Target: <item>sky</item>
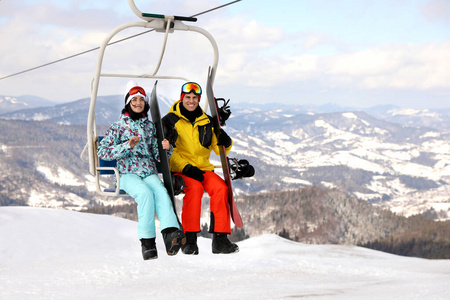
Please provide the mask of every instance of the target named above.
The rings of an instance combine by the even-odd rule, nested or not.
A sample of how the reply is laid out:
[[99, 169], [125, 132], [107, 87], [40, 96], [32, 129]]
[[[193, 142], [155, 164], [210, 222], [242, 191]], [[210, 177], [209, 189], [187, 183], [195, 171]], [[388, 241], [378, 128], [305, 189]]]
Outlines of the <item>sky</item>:
[[[203, 28], [213, 36], [219, 46], [219, 61], [214, 87], [216, 97], [229, 98], [237, 102], [264, 103], [280, 103], [306, 105], [334, 104], [345, 107], [370, 107], [378, 105], [394, 105], [413, 108], [449, 108], [450, 98], [450, 0], [338, 0], [334, 1], [282, 0], [243, 0], [236, 3], [200, 16], [197, 22], [185, 24]], [[2, 45], [0, 49], [0, 78], [96, 48], [114, 28], [124, 23], [142, 21], [129, 8], [128, 1], [48, 0], [0, 0], [0, 33]], [[0, 80], [0, 96], [34, 95], [59, 103], [90, 97], [90, 88], [99, 52], [95, 50], [67, 60], [15, 76]], [[194, 32], [178, 31], [170, 35], [159, 74], [180, 76], [205, 85], [208, 67], [212, 64], [212, 49], [205, 38]], [[162, 34], [153, 32], [107, 47], [101, 71], [108, 73], [143, 74], [153, 73], [162, 47]], [[171, 15], [190, 16], [230, 2], [214, 0], [134, 0], [140, 11]], [[99, 95], [125, 94], [128, 78], [101, 78]], [[166, 80], [158, 82], [158, 92], [175, 100], [179, 97], [182, 80]], [[143, 29], [137, 28], [121, 32], [113, 41], [138, 33], [142, 33]], [[142, 79], [137, 83], [151, 90], [154, 79]]]
[[450, 260], [432, 260], [398, 256], [355, 246], [337, 245], [315, 245], [296, 243], [272, 234], [256, 236], [238, 243], [240, 250], [237, 254], [221, 255], [211, 253], [211, 240], [200, 237], [198, 241], [200, 253], [196, 256], [185, 255], [180, 252], [174, 256], [166, 256], [160, 233], [156, 238], [159, 259], [143, 262], [137, 234], [137, 223], [117, 217], [82, 213], [64, 210], [24, 207], [0, 207], [0, 298], [20, 300], [29, 299], [97, 299], [196, 299], [346, 299], [447, 299], [450, 292]]

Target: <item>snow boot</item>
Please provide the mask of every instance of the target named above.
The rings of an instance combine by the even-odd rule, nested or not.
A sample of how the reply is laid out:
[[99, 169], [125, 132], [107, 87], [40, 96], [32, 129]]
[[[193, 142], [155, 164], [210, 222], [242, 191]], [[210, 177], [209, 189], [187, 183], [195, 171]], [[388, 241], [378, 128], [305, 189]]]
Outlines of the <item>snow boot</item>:
[[199, 250], [197, 244], [197, 233], [195, 232], [185, 232], [187, 241], [186, 242], [181, 248], [183, 253], [189, 255], [197, 255], [199, 254]]
[[171, 227], [172, 228], [167, 228], [162, 231], [162, 233], [166, 249], [168, 255], [172, 256], [177, 254], [182, 245], [186, 243], [186, 237], [183, 231], [177, 228]]
[[148, 239], [140, 239], [141, 243], [142, 252], [143, 258], [144, 260], [157, 259], [158, 257], [155, 240], [155, 238], [152, 238]]
[[224, 254], [235, 253], [239, 252], [239, 246], [235, 244], [230, 242], [227, 237], [227, 233], [215, 233], [213, 234], [212, 245], [212, 252], [215, 254]]

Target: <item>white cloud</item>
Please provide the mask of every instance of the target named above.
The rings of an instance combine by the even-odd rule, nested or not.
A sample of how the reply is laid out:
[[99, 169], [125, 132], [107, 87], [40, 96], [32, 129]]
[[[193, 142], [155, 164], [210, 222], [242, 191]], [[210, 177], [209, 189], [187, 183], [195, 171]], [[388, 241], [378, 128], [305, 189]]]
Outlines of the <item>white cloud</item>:
[[427, 19], [431, 21], [440, 20], [444, 20], [449, 21], [450, 19], [450, 2], [447, 0], [432, 0], [422, 4], [422, 12], [423, 14]]
[[311, 49], [323, 44], [329, 42], [330, 37], [327, 36], [323, 34], [313, 33], [307, 33], [303, 35], [302, 34], [303, 43], [305, 48], [307, 49]]
[[[291, 89], [289, 93], [294, 97], [304, 89], [332, 92], [337, 89], [367, 91], [391, 89], [406, 91], [448, 91], [450, 87], [450, 39], [390, 44], [363, 42], [352, 44], [335, 32], [319, 28], [311, 28], [299, 26], [287, 27], [282, 22], [270, 23], [245, 9], [231, 16], [226, 8], [199, 17], [199, 22], [187, 24], [204, 28], [213, 35], [219, 46], [219, 66], [216, 83], [223, 86], [232, 85], [234, 89], [248, 89], [264, 87], [274, 90]], [[68, 1], [56, 6], [44, 1], [36, 1], [44, 4], [19, 6], [20, 2], [2, 1], [0, 15], [2, 43], [0, 50], [1, 77], [97, 47], [109, 32], [122, 23], [138, 20], [127, 6], [119, 9], [119, 4], [109, 5], [91, 4], [87, 1]], [[88, 96], [90, 80], [94, 72], [98, 51], [0, 82], [1, 93], [13, 95], [32, 94], [59, 101], [69, 101]], [[165, 58], [161, 67], [161, 74], [176, 74], [201, 82], [205, 80], [205, 73], [212, 60], [210, 46], [204, 38], [192, 32], [177, 33], [170, 36]], [[162, 35], [153, 33], [107, 48], [104, 69], [130, 73], [151, 73], [159, 56]], [[190, 15], [224, 3], [201, 0], [187, 2], [174, 0], [150, 2], [136, 0], [136, 4], [144, 11]], [[105, 85], [103, 91], [108, 94], [121, 93], [116, 81]], [[431, 8], [447, 4], [436, 0], [423, 7], [423, 13], [433, 15]], [[129, 36], [137, 31], [130, 30], [123, 33], [121, 37]], [[65, 99], [52, 99], [55, 94], [66, 95]], [[62, 94], [62, 90], [71, 92]]]
[[331, 58], [327, 69], [322, 70], [332, 78], [342, 76], [349, 79], [348, 84], [353, 84], [359, 88], [367, 89], [393, 88], [419, 90], [422, 89], [437, 89], [450, 87], [450, 40], [443, 43], [431, 43], [420, 45], [409, 44], [405, 45], [394, 45], [384, 46], [336, 56]]

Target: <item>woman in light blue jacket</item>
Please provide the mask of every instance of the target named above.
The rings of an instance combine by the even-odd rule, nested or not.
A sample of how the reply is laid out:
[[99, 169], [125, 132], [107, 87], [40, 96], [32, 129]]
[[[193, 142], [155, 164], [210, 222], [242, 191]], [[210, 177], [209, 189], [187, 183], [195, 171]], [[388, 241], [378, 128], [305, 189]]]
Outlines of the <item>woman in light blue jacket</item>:
[[[131, 81], [129, 91], [125, 97], [125, 105], [119, 120], [108, 129], [97, 150], [98, 156], [104, 160], [117, 160], [117, 166], [120, 176], [120, 188], [136, 200], [137, 205], [138, 219], [138, 236], [141, 242], [142, 253], [144, 260], [157, 259], [155, 219], [155, 211], [160, 222], [161, 230], [168, 255], [175, 255], [186, 240], [185, 236], [180, 227], [167, 191], [157, 173], [156, 161], [160, 161], [155, 126], [148, 118], [149, 103], [148, 98], [144, 89]], [[168, 150], [168, 155], [171, 156], [173, 149], [166, 139], [162, 141], [163, 149]]]

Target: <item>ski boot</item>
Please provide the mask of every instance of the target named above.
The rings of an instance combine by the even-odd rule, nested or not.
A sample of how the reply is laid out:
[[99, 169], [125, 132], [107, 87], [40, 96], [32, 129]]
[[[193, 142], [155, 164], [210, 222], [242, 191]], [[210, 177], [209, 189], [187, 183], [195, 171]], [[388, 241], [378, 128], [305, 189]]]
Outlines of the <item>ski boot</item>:
[[148, 239], [140, 239], [141, 243], [142, 253], [144, 261], [145, 260], [157, 259], [158, 257], [155, 240], [155, 238], [152, 238]]
[[176, 255], [181, 247], [186, 243], [186, 237], [183, 231], [179, 229], [175, 228], [167, 228], [162, 231], [162, 232], [167, 254], [171, 256]]
[[227, 233], [215, 233], [213, 234], [212, 245], [212, 253], [217, 254], [224, 254], [235, 253], [239, 252], [239, 246], [235, 244], [230, 242], [227, 237]]
[[189, 255], [198, 255], [199, 253], [199, 249], [197, 245], [197, 233], [195, 232], [186, 232], [186, 240], [187, 238], [186, 244], [184, 244], [181, 248], [183, 253]]

